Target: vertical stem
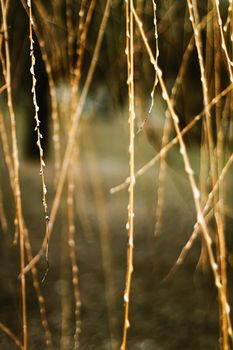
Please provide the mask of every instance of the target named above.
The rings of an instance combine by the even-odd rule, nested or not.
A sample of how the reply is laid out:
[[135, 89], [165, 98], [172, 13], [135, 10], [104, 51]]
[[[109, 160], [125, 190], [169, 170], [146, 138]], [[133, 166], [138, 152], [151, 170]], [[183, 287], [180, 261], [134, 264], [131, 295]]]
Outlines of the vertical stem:
[[[44, 166], [45, 168], [44, 155], [41, 140], [43, 136], [40, 131], [40, 125], [41, 121], [39, 119], [39, 107], [37, 102], [36, 85], [36, 78], [34, 69], [36, 60], [34, 53], [34, 44], [32, 31], [33, 27], [32, 9], [31, 0], [27, 0], [27, 4], [29, 11], [29, 32], [30, 50], [31, 64], [30, 71], [32, 79], [32, 89], [31, 89], [34, 108], [34, 118], [36, 123], [35, 130], [37, 135], [37, 139], [36, 144], [38, 148], [39, 153], [40, 165], [40, 172], [42, 188], [42, 201], [44, 212], [45, 220], [46, 234], [48, 237], [49, 223], [48, 209], [47, 202], [47, 187], [45, 181]], [[46, 260], [48, 265], [48, 244], [47, 242], [46, 255]]]
[[134, 101], [134, 34], [133, 36], [134, 27], [133, 22], [134, 22], [132, 10], [133, 6], [133, 0], [131, 0], [126, 2], [126, 50], [127, 60], [128, 74], [128, 78], [129, 108], [129, 130], [130, 134], [129, 149], [130, 160], [129, 164], [130, 170], [129, 196], [128, 215], [127, 230], [128, 228], [128, 239], [127, 262], [127, 268], [125, 288], [124, 294], [125, 310], [124, 320], [123, 335], [121, 350], [126, 350], [127, 331], [130, 325], [129, 322], [129, 303], [131, 283], [133, 268], [133, 253], [134, 231], [134, 189], [135, 181], [134, 158], [134, 122], [135, 118]]
[[[14, 177], [14, 187], [16, 202], [16, 208], [17, 222], [19, 230], [20, 244], [20, 258], [21, 272], [23, 272], [24, 268], [25, 261], [24, 242], [24, 232], [22, 212], [21, 194], [19, 178], [19, 162], [17, 141], [16, 128], [15, 116], [13, 108], [12, 96], [11, 87], [11, 75], [10, 54], [8, 41], [9, 41], [7, 24], [6, 13], [6, 6], [3, 0], [1, 0], [1, 6], [3, 26], [4, 36], [5, 51], [6, 61], [6, 72], [7, 94], [7, 102], [9, 111], [11, 126], [12, 148], [13, 157]], [[21, 280], [22, 304], [23, 335], [23, 350], [27, 350], [27, 329], [26, 306], [26, 282], [24, 273], [21, 273], [20, 280]]]
[[[74, 350], [78, 350], [80, 347], [81, 322], [80, 314], [81, 302], [79, 284], [78, 266], [76, 249], [75, 234], [75, 213], [74, 192], [75, 188], [74, 183], [74, 169], [71, 164], [70, 171], [68, 181], [67, 205], [68, 227], [68, 236], [69, 256], [71, 264], [72, 272], [72, 279], [73, 289], [75, 304], [75, 320], [74, 343]], [[75, 152], [73, 152], [73, 156], [75, 160]]]
[[68, 60], [68, 65], [69, 69], [70, 77], [71, 78], [73, 66], [72, 62], [73, 56], [73, 50], [74, 36], [74, 32], [72, 16], [72, 0], [66, 0], [66, 23], [68, 42], [67, 41]]

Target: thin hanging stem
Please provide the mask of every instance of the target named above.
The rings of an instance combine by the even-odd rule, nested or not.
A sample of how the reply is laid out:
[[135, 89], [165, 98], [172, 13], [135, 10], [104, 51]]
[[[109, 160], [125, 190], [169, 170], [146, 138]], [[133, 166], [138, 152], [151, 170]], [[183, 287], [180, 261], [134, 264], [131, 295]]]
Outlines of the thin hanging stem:
[[129, 192], [128, 215], [128, 220], [126, 226], [128, 230], [128, 238], [127, 261], [127, 267], [125, 287], [124, 296], [125, 310], [123, 332], [123, 337], [122, 341], [121, 350], [126, 350], [127, 335], [127, 331], [130, 326], [129, 319], [129, 306], [131, 283], [132, 279], [133, 265], [133, 258], [134, 236], [134, 188], [135, 184], [134, 145], [134, 136], [135, 138], [134, 129], [135, 114], [134, 89], [134, 22], [132, 10], [133, 6], [133, 0], [128, 0], [126, 3], [126, 47], [128, 79], [127, 80], [128, 85], [129, 103], [129, 158], [130, 156], [129, 165], [130, 173]]

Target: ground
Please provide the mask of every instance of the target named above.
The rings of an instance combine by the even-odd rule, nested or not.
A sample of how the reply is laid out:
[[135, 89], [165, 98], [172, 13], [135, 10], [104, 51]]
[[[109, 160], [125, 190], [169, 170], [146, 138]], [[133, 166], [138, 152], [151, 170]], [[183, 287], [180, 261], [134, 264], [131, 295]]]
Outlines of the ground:
[[[130, 328], [128, 334], [128, 349], [161, 350], [211, 350], [218, 349], [218, 303], [211, 272], [196, 268], [200, 252], [200, 238], [198, 239], [183, 265], [168, 280], [166, 277], [191, 233], [195, 222], [195, 213], [191, 194], [177, 147], [168, 156], [169, 164], [165, 187], [165, 208], [160, 236], [154, 237], [154, 216], [157, 193], [156, 187], [158, 171], [158, 164], [136, 182], [134, 266], [130, 303]], [[81, 139], [79, 162], [75, 163], [76, 201], [76, 238], [80, 288], [82, 305], [81, 310], [82, 331], [80, 339], [81, 349], [119, 349], [122, 334], [123, 314], [124, 309], [123, 300], [126, 266], [127, 234], [125, 226], [127, 219], [127, 190], [111, 195], [109, 191], [111, 187], [121, 182], [128, 174], [127, 129], [120, 121], [108, 123], [102, 121], [98, 123], [91, 122], [87, 124], [88, 130]], [[67, 254], [67, 227], [64, 202], [63, 202], [50, 243], [49, 256], [50, 268], [42, 289], [45, 296], [49, 323], [53, 335], [54, 349], [58, 349], [61, 341], [61, 326], [65, 308], [67, 312], [65, 329], [62, 338], [65, 350], [72, 349], [74, 327], [73, 298], [70, 263]], [[18, 246], [12, 246], [13, 228], [11, 224], [6, 236], [2, 232], [0, 263], [0, 292], [1, 298], [0, 321], [9, 327], [21, 338], [21, 319]], [[38, 251], [44, 235], [44, 227], [38, 163], [24, 160], [20, 163], [24, 212], [34, 253]], [[29, 273], [27, 277], [27, 308], [29, 340], [29, 350], [45, 349], [44, 337], [41, 326], [37, 302]], [[153, 157], [156, 151], [150, 146], [142, 132], [136, 139], [136, 167], [138, 168]], [[13, 210], [12, 199], [5, 169], [2, 164], [1, 181], [4, 197], [4, 205], [8, 220], [12, 220]], [[46, 177], [50, 209], [54, 193], [54, 173], [52, 159], [47, 159]], [[14, 345], [5, 334], [0, 333], [0, 346], [2, 350], [16, 349]], [[193, 145], [189, 152], [194, 168], [198, 167], [198, 152]], [[46, 268], [45, 257], [37, 264], [40, 280], [43, 276]]]

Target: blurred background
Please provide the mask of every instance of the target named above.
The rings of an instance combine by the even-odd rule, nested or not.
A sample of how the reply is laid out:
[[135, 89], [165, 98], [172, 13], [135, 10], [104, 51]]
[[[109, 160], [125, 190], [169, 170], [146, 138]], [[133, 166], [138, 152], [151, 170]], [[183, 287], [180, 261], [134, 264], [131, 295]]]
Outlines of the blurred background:
[[[47, 272], [45, 251], [36, 267], [40, 293], [31, 272], [26, 273], [26, 296], [28, 331], [28, 349], [115, 349], [120, 349], [123, 328], [125, 279], [127, 259], [127, 217], [128, 195], [127, 187], [113, 194], [109, 191], [129, 177], [129, 150], [128, 101], [125, 14], [125, 1], [113, 0], [98, 57], [95, 57], [95, 50], [106, 8], [105, 0], [64, 0], [44, 1], [32, 1], [33, 47], [35, 61], [36, 95], [39, 112], [41, 139], [45, 164], [44, 171], [47, 192], [48, 216], [53, 208], [67, 146], [71, 137], [71, 131], [93, 59], [96, 66], [75, 135], [75, 140], [49, 244], [49, 268]], [[162, 350], [178, 349], [203, 350], [219, 349], [219, 307], [212, 273], [199, 235], [182, 265], [174, 272], [170, 273], [181, 251], [194, 229], [196, 214], [192, 193], [178, 145], [174, 142], [164, 159], [158, 158], [143, 175], [137, 177], [135, 188], [135, 216], [134, 269], [131, 289], [128, 340], [127, 349]], [[40, 250], [44, 237], [45, 227], [39, 157], [32, 91], [31, 59], [29, 33], [29, 8], [26, 1], [2, 1], [2, 27], [0, 39], [1, 55], [1, 86], [7, 83], [4, 71], [6, 67], [5, 30], [3, 26], [3, 9], [6, 9], [8, 40], [10, 54], [11, 90], [16, 123], [23, 219], [29, 235], [30, 246], [26, 243], [26, 266], [30, 257], [30, 249], [33, 256]], [[180, 129], [187, 127], [204, 108], [200, 67], [187, 2], [182, 0], [147, 1], [137, 0], [134, 4], [154, 56], [158, 58], [158, 63], [174, 109], [178, 116]], [[5, 325], [22, 341], [22, 318], [19, 243], [14, 244], [16, 207], [6, 154], [6, 138], [9, 142], [9, 153], [12, 158], [11, 126], [7, 104], [8, 93], [5, 89], [0, 95], [1, 132], [0, 215], [1, 231], [0, 250], [0, 323]], [[176, 136], [159, 84], [152, 91], [156, 74], [135, 23], [134, 38], [135, 127], [135, 169], [139, 169], [157, 155], [164, 146]], [[211, 1], [197, 1], [206, 81], [210, 101], [231, 84], [227, 62], [221, 47], [221, 35], [218, 30], [215, 4]], [[205, 124], [202, 119], [189, 129], [184, 138], [197, 183], [201, 189], [201, 202], [203, 207], [212, 189], [210, 165], [211, 161], [205, 152]], [[220, 174], [232, 151], [232, 94], [230, 89], [211, 110], [211, 126], [216, 154], [221, 153], [221, 168], [217, 156], [213, 156]], [[232, 274], [232, 168], [224, 178], [224, 184], [221, 188], [222, 212], [225, 231], [227, 276]], [[5, 332], [0, 332], [0, 349], [7, 350], [19, 348]], [[220, 14], [224, 25], [232, 15], [231, 2], [221, 1]], [[229, 56], [232, 57], [232, 25], [231, 20], [224, 33]], [[210, 218], [209, 227], [214, 243], [216, 227], [214, 220]], [[232, 278], [228, 278], [229, 304], [232, 305]]]

